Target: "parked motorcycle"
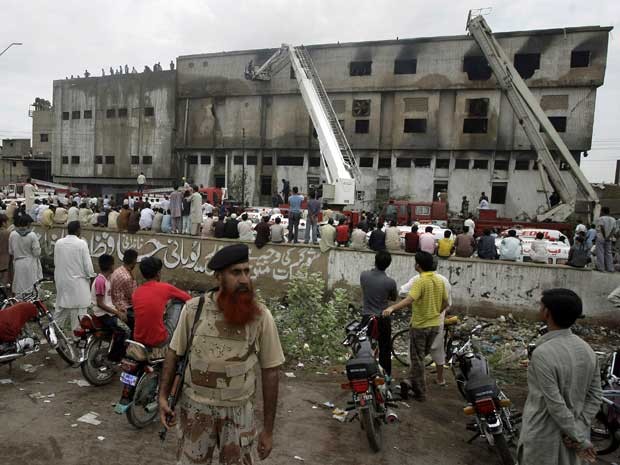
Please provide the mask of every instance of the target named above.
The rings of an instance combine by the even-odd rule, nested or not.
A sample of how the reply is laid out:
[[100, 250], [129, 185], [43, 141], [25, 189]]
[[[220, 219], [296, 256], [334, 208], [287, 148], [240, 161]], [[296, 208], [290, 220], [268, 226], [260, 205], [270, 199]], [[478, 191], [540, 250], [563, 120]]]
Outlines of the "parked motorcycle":
[[[119, 414], [125, 413], [130, 424], [139, 429], [143, 428], [158, 417], [158, 398], [159, 384], [164, 358], [163, 354], [154, 355], [154, 351], [134, 340], [127, 339], [125, 354], [120, 363], [121, 371], [120, 379], [123, 386], [121, 398], [115, 407], [115, 412]], [[164, 317], [164, 323], [169, 334], [174, 333], [184, 302], [173, 299], [168, 303]], [[133, 312], [128, 312], [128, 326], [133, 329]]]
[[77, 344], [80, 355], [79, 359], [81, 371], [84, 377], [91, 385], [100, 386], [110, 383], [114, 379], [115, 369], [121, 360], [125, 352], [125, 341], [127, 337], [126, 331], [119, 327], [106, 327], [98, 317], [93, 315], [84, 315], [80, 320], [80, 328], [74, 331], [74, 335], [80, 338]]
[[594, 419], [591, 426], [591, 440], [595, 448], [598, 455], [607, 455], [617, 450], [620, 446], [620, 350], [610, 354], [596, 353], [602, 358], [601, 369], [601, 376], [603, 392], [603, 396], [601, 406]]
[[[26, 312], [32, 311], [33, 316], [31, 320], [35, 321], [49, 344], [68, 365], [73, 365], [77, 359], [75, 349], [65, 334], [54, 319], [53, 315], [39, 297], [41, 284], [46, 280], [41, 280], [34, 284], [33, 291], [22, 296], [23, 301], [1, 310], [0, 312], [12, 312], [11, 308], [18, 311], [16, 305], [30, 304], [33, 308], [21, 307]], [[0, 364], [10, 363], [17, 359], [40, 351], [41, 340], [36, 332], [26, 323], [19, 332], [14, 341], [0, 343]]]
[[484, 356], [474, 351], [472, 338], [478, 335], [491, 324], [475, 326], [465, 342], [456, 337], [449, 343], [447, 358], [448, 362], [452, 368], [459, 391], [468, 404], [464, 409], [464, 414], [474, 416], [474, 422], [467, 427], [477, 433], [467, 443], [472, 443], [477, 437], [483, 437], [497, 454], [503, 465], [515, 465], [515, 455], [511, 449], [517, 446], [519, 432], [518, 423], [520, 416], [510, 408], [511, 402], [498, 386], [496, 380], [491, 375], [488, 363]]
[[392, 409], [398, 407], [393, 402], [394, 398], [384, 372], [377, 360], [377, 344], [367, 336], [368, 328], [376, 323], [376, 317], [371, 317], [366, 325], [356, 321], [349, 323], [346, 327], [346, 336], [342, 344], [351, 347], [352, 353], [351, 357], [346, 364], [346, 370], [348, 382], [341, 385], [343, 389], [352, 391], [352, 400], [346, 410], [351, 411], [355, 410], [356, 414], [350, 419], [359, 418], [362, 428], [365, 432], [371, 449], [377, 453], [382, 447], [382, 424], [394, 423], [398, 422], [398, 417]]

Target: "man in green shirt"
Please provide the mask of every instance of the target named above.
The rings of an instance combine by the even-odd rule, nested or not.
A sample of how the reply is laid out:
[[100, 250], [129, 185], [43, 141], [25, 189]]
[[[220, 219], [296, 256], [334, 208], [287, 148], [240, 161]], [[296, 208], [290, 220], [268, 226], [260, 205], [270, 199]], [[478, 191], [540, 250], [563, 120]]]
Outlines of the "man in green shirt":
[[431, 270], [434, 270], [433, 256], [426, 252], [417, 252], [415, 257], [416, 261], [415, 269], [420, 274], [420, 278], [416, 280], [412, 286], [408, 296], [396, 304], [389, 306], [383, 311], [383, 315], [388, 317], [395, 311], [412, 306], [412, 315], [410, 329], [410, 365], [411, 369], [410, 384], [405, 381], [401, 382], [401, 396], [406, 399], [409, 388], [413, 390], [414, 399], [422, 402], [426, 400], [426, 390], [424, 357], [429, 354], [433, 342], [439, 330], [441, 312], [448, 306], [448, 294], [443, 280]]

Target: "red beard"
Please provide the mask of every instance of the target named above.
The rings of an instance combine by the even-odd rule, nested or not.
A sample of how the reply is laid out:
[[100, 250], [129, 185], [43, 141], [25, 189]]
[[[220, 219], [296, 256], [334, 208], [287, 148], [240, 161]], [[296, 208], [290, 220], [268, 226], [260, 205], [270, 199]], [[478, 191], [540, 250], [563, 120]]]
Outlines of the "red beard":
[[217, 302], [219, 309], [223, 312], [225, 321], [230, 324], [238, 326], [244, 326], [255, 319], [261, 312], [260, 308], [255, 301], [253, 290], [244, 286], [241, 290], [238, 288], [231, 292], [223, 288], [221, 289], [217, 298]]

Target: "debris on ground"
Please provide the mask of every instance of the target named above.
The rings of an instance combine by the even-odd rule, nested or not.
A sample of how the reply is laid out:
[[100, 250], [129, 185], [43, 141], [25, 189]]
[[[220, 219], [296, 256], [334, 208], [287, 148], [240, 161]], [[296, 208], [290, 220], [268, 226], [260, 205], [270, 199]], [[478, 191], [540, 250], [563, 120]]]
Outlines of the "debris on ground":
[[36, 371], [36, 367], [30, 364], [25, 364], [21, 365], [22, 370], [28, 373], [33, 373]]
[[94, 412], [90, 412], [86, 414], [77, 419], [77, 421], [97, 426], [101, 424], [101, 421], [96, 418], [100, 415], [98, 413]]
[[289, 378], [296, 378], [296, 375], [292, 372], [285, 372], [285, 376]]
[[75, 384], [79, 386], [80, 387], [86, 387], [90, 386], [90, 383], [88, 381], [81, 379], [73, 379], [75, 380], [67, 381], [68, 384]]
[[303, 457], [297, 456], [292, 457], [296, 460], [301, 461], [305, 461], [305, 459], [301, 458]]
[[100, 441], [106, 440], [105, 439], [105, 437], [103, 436], [99, 436], [96, 438]]
[[327, 401], [320, 405], [323, 406], [325, 408], [330, 409], [330, 410], [335, 408], [335, 405], [331, 402]]
[[0, 385], [11, 384], [13, 383], [13, 380], [11, 379], [0, 379]]
[[346, 421], [348, 413], [345, 411], [338, 408], [337, 408], [332, 411], [332, 417], [340, 422], [344, 423]]

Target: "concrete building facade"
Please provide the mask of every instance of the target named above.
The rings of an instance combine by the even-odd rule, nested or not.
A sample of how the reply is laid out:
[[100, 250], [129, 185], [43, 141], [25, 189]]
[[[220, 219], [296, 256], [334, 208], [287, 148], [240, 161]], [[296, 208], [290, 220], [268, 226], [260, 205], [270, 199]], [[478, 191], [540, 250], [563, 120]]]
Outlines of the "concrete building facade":
[[[444, 37], [319, 45], [307, 47], [362, 170], [362, 179], [357, 182], [357, 208], [372, 208], [388, 197], [430, 201], [440, 191], [447, 190], [450, 211], [458, 211], [464, 194], [474, 207], [482, 190], [486, 192], [498, 214], [526, 219], [545, 208], [550, 192], [544, 192], [535, 164], [536, 156], [473, 38], [466, 36]], [[292, 70], [286, 67], [265, 82], [244, 80], [244, 69], [250, 60], [259, 66], [273, 54], [274, 49], [180, 56], [177, 60], [176, 149], [184, 164], [183, 170], [198, 183], [222, 185], [225, 173], [230, 181], [239, 177], [244, 164], [249, 187], [245, 197], [252, 204], [266, 204], [274, 191], [280, 190], [283, 177], [304, 191], [320, 178], [319, 153], [310, 118], [301, 98]], [[609, 27], [586, 27], [502, 33], [495, 34], [549, 117], [576, 159], [591, 146], [596, 89], [604, 83]]]
[[55, 130], [52, 142], [53, 176], [55, 182], [72, 185], [97, 193], [110, 193], [131, 190], [135, 186], [137, 177], [142, 171], [146, 175], [149, 186], [170, 186], [174, 165], [172, 138], [174, 132], [175, 102], [175, 71], [161, 71], [53, 81], [53, 115]]

